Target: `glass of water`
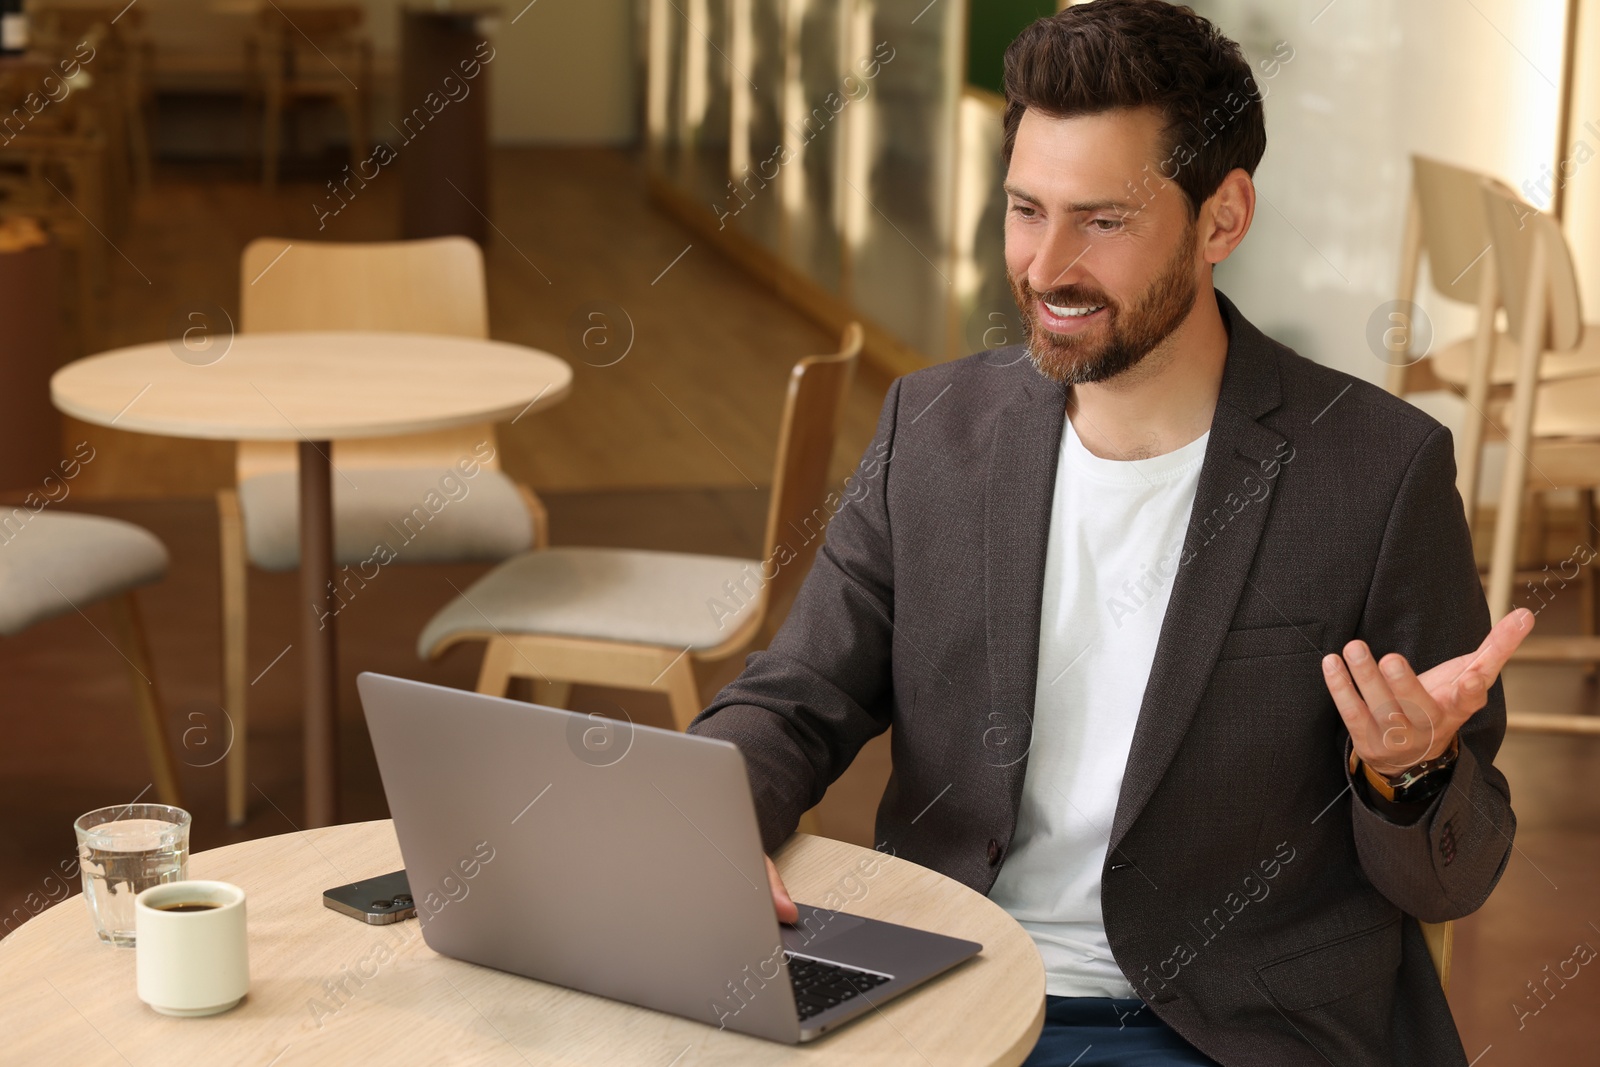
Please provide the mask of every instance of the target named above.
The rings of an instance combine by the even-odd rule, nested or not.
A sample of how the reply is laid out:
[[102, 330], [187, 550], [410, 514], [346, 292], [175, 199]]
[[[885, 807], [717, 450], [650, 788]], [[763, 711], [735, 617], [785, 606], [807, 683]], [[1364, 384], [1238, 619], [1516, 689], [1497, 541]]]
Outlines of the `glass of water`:
[[154, 885], [186, 879], [191, 815], [182, 809], [164, 804], [135, 803], [102, 808], [82, 815], [74, 823], [85, 899], [101, 941], [130, 948], [135, 943], [135, 896]]

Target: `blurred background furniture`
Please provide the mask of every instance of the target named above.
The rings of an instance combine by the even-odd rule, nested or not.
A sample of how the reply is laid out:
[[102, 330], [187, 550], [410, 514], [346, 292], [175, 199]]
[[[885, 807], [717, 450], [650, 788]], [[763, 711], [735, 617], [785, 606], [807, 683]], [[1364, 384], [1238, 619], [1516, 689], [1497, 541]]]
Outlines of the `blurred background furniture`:
[[[1600, 483], [1600, 378], [1586, 377], [1551, 382], [1542, 371], [1551, 354], [1578, 353], [1595, 332], [1583, 322], [1580, 295], [1570, 252], [1560, 226], [1554, 216], [1538, 211], [1500, 183], [1485, 179], [1480, 187], [1509, 332], [1517, 338], [1517, 364], [1509, 405], [1508, 452], [1491, 548], [1488, 594], [1491, 617], [1498, 619], [1511, 610], [1522, 512], [1529, 493], [1531, 471], [1537, 490], [1572, 489], [1578, 490], [1578, 521], [1584, 546], [1597, 542], [1594, 494]], [[1573, 637], [1529, 636], [1513, 658], [1521, 662], [1600, 663], [1600, 637], [1596, 636], [1595, 552], [1591, 548], [1586, 559], [1568, 558], [1551, 575], [1548, 563], [1527, 587], [1533, 598], [1525, 605], [1537, 611], [1552, 596], [1576, 579], [1580, 587], [1582, 635]], [[1511, 712], [1509, 727], [1600, 734], [1600, 716]]]
[[[62, 412], [89, 423], [140, 432], [214, 440], [298, 442], [300, 640], [297, 646], [303, 688], [305, 825], [326, 825], [338, 819], [339, 790], [335, 617], [366, 576], [342, 573], [334, 586], [333, 447], [334, 440], [428, 434], [517, 418], [565, 397], [572, 372], [564, 362], [531, 348], [467, 337], [349, 330], [324, 332], [242, 333], [198, 363], [182, 358], [176, 341], [139, 345], [79, 360], [59, 370], [51, 380], [52, 401]], [[430, 517], [446, 508], [447, 478], [475, 477], [465, 470], [436, 476], [435, 485], [392, 518], [392, 536], [403, 544], [427, 531], [452, 540]], [[242, 737], [248, 724], [236, 721], [228, 765], [230, 794], [243, 797]], [[381, 566], [392, 560], [374, 547], [367, 558]], [[340, 482], [354, 482], [349, 470], [339, 470]], [[391, 479], [375, 477], [368, 484], [391, 486]]]
[[144, 71], [149, 51], [142, 5], [100, 3], [93, 0], [41, 0], [30, 7], [30, 36], [36, 52], [59, 62], [73, 60], [86, 70], [89, 80], [102, 85], [97, 100], [103, 105], [101, 124], [107, 135], [108, 186], [116, 193], [110, 205], [116, 214], [112, 227], [119, 232], [124, 228], [132, 196], [122, 194], [131, 185], [141, 189], [149, 187], [151, 163], [145, 116], [150, 94]]
[[703, 709], [694, 665], [732, 656], [779, 622], [808, 568], [829, 517], [823, 497], [841, 408], [862, 345], [862, 330], [854, 323], [845, 331], [838, 353], [801, 359], [791, 372], [771, 493], [763, 559], [755, 560], [638, 550], [558, 547], [513, 558], [488, 573], [434, 616], [418, 639], [419, 656], [431, 660], [461, 640], [486, 642], [477, 691], [502, 696], [511, 678], [532, 678], [536, 702], [563, 707], [574, 682], [665, 692], [680, 731]]
[[86, 99], [92, 94], [104, 97], [82, 79], [67, 80], [55, 64], [44, 60], [25, 57], [0, 59], [0, 112], [5, 134], [0, 140], [0, 216], [25, 215], [35, 218], [75, 255], [80, 332], [89, 333], [105, 283], [107, 209], [106, 138], [100, 123], [104, 110]]
[[[498, 8], [486, 7], [436, 9], [408, 6], [401, 10], [401, 125], [405, 139], [400, 161], [402, 183], [400, 221], [402, 237], [417, 238], [456, 234], [468, 236], [484, 247], [489, 240], [489, 153], [490, 77], [465, 78], [464, 71], [482, 69], [481, 59], [488, 44], [482, 28], [498, 14]], [[421, 104], [432, 94], [438, 95], [452, 85], [464, 87], [464, 96], [449, 92], [449, 102], [435, 115]]]
[[[37, 509], [28, 506], [0, 508], [0, 636], [12, 636], [42, 621], [107, 602], [113, 622], [114, 647], [127, 665], [140, 729], [158, 797], [164, 803], [181, 806], [183, 802], [134, 589], [161, 580], [168, 566], [168, 552], [157, 538], [134, 524], [103, 517], [47, 511], [41, 503]], [[100, 746], [108, 759], [118, 758], [114, 746]], [[18, 709], [19, 712], [49, 713], [49, 708]], [[95, 630], [107, 636], [85, 616]]]
[[263, 104], [263, 183], [270, 188], [277, 182], [284, 116], [295, 102], [305, 99], [331, 99], [340, 105], [348, 121], [350, 166], [353, 172], [368, 155], [367, 100], [372, 92], [372, 47], [365, 30], [366, 7], [358, 4], [274, 4], [260, 10], [252, 48]]
[[[1458, 487], [1466, 507], [1469, 524], [1476, 526], [1484, 442], [1505, 437], [1491, 416], [1491, 406], [1503, 406], [1518, 369], [1517, 337], [1498, 326], [1497, 315], [1503, 303], [1482, 188], [1489, 175], [1415, 154], [1411, 157], [1413, 177], [1404, 231], [1396, 309], [1390, 317], [1397, 327], [1384, 332], [1389, 364], [1385, 386], [1399, 397], [1443, 385], [1464, 398], [1466, 406], [1458, 448]], [[1441, 298], [1474, 307], [1477, 325], [1469, 336], [1416, 353], [1411, 351], [1419, 272], [1425, 260], [1432, 291]], [[1600, 374], [1600, 331], [1585, 331], [1574, 350], [1549, 353], [1539, 367], [1541, 381], [1554, 381]]]
[[60, 338], [59, 245], [29, 216], [0, 217], [0, 490], [31, 488], [56, 467], [62, 422], [49, 401], [49, 378], [60, 361]]
[[1443, 989], [1448, 995], [1454, 951], [1454, 920], [1441, 923], [1419, 923], [1425, 938], [1430, 956]]
[[[469, 239], [457, 237], [421, 241], [330, 244], [263, 238], [251, 242], [241, 259], [241, 331], [248, 332], [376, 330], [485, 339], [489, 333], [482, 253]], [[397, 562], [498, 561], [548, 542], [548, 517], [536, 494], [502, 474], [494, 425], [480, 422], [431, 433], [334, 441], [331, 462], [342, 475], [333, 482], [334, 564], [346, 570], [371, 559], [375, 544], [390, 541], [420, 500], [463, 461], [484, 468], [469, 481], [470, 491], [444, 513], [448, 518], [397, 550]], [[247, 564], [274, 571], [300, 566], [295, 445], [289, 441], [240, 441], [237, 447], [237, 485], [217, 493], [222, 551], [223, 666], [225, 705], [234, 722], [236, 742], [229, 756], [229, 819], [236, 826], [244, 821], [248, 683]]]

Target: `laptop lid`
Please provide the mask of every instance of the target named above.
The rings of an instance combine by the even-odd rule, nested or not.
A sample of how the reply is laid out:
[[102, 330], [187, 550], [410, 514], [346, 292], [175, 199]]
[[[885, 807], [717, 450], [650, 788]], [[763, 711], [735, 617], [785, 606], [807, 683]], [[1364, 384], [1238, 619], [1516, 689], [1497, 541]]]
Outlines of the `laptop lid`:
[[767, 883], [759, 832], [743, 757], [732, 743], [366, 672], [356, 679], [425, 941], [440, 954], [778, 1041], [798, 1042], [800, 1026]]

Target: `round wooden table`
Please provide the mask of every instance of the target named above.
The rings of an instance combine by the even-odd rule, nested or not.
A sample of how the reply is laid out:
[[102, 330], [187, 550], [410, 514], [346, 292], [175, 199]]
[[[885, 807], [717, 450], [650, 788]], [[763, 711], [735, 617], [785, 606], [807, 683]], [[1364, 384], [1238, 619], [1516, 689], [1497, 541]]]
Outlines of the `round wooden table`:
[[[193, 855], [189, 875], [234, 882], [247, 892], [251, 985], [242, 1005], [217, 1017], [185, 1019], [160, 1016], [137, 999], [133, 951], [99, 943], [81, 897], [64, 899], [0, 942], [0, 1027], [8, 1063], [207, 1065], [463, 1064], [688, 1067], [817, 1064], [1015, 1067], [1030, 1053], [1044, 1022], [1043, 964], [1027, 933], [996, 904], [963, 885], [918, 865], [832, 840], [797, 834], [774, 857], [796, 900], [819, 903], [851, 886], [849, 912], [979, 941], [986, 947], [978, 957], [810, 1044], [787, 1046], [439, 956], [423, 944], [416, 920], [371, 927], [323, 907], [323, 889], [399, 869], [401, 860], [391, 822], [383, 821], [326, 828], [252, 841]], [[878, 859], [870, 878], [859, 873], [862, 857]]]
[[524, 346], [461, 337], [375, 332], [243, 333], [218, 341], [219, 348], [198, 361], [177, 342], [155, 342], [83, 358], [57, 371], [51, 381], [51, 401], [63, 412], [89, 423], [154, 434], [204, 439], [298, 441], [300, 509], [300, 593], [310, 608], [303, 616], [306, 822], [312, 827], [334, 824], [338, 817], [335, 628], [320, 622], [332, 608], [333, 530], [330, 453], [332, 440], [419, 433], [511, 419], [561, 400], [571, 388], [571, 369], [562, 359]]

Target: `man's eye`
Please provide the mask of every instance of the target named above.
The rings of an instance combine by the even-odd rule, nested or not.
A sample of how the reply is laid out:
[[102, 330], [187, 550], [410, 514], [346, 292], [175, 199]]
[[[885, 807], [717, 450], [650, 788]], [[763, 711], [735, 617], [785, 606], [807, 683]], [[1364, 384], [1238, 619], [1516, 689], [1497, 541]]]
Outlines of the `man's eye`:
[[1024, 218], [1032, 218], [1035, 214], [1035, 208], [1024, 204], [1013, 204], [1011, 209], [1013, 213]]
[[1105, 233], [1112, 232], [1122, 227], [1122, 220], [1113, 218], [1098, 218], [1091, 220], [1091, 226], [1099, 232]]

